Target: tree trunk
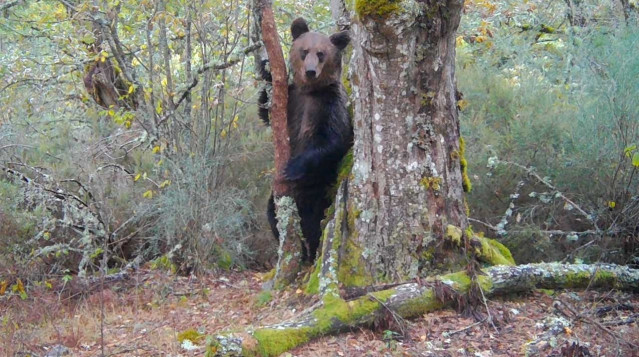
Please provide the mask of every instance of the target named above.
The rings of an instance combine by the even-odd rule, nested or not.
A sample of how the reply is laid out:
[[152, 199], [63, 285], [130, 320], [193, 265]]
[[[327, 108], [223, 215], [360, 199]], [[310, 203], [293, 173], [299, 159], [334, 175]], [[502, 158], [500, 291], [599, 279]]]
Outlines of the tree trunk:
[[[421, 274], [458, 268], [462, 263], [464, 255], [460, 247], [465, 247], [467, 221], [463, 192], [468, 181], [463, 177], [463, 148], [460, 138], [455, 79], [455, 33], [459, 23], [463, 1], [457, 0], [420, 2], [411, 0], [383, 7], [363, 1], [356, 4], [357, 20], [353, 24], [353, 58], [350, 66], [353, 95], [355, 135], [352, 172], [346, 189], [348, 196], [342, 217], [333, 217], [343, 227], [340, 236], [346, 238], [339, 251], [338, 281], [347, 286], [357, 286], [409, 280]], [[452, 231], [462, 233], [451, 236]]]
[[301, 235], [300, 220], [297, 206], [291, 196], [291, 183], [284, 179], [283, 173], [290, 156], [289, 136], [287, 126], [288, 80], [286, 67], [275, 23], [272, 7], [272, 0], [256, 0], [256, 18], [260, 23], [262, 37], [270, 63], [273, 88], [272, 94], [271, 117], [275, 157], [275, 177], [272, 185], [279, 236], [278, 260], [273, 281], [276, 287], [283, 287], [294, 281], [301, 267]]

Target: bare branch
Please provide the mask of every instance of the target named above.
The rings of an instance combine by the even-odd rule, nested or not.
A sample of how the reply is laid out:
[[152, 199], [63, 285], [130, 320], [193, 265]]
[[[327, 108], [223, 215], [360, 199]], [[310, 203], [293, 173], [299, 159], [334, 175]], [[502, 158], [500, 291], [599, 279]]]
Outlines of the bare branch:
[[[200, 75], [210, 70], [218, 70], [225, 69], [231, 67], [240, 62], [242, 58], [238, 56], [232, 56], [229, 60], [223, 63], [209, 63], [204, 65], [197, 70], [196, 74]], [[175, 109], [185, 100], [192, 90], [199, 82], [197, 76], [195, 76], [189, 85], [180, 97], [180, 98], [175, 105]], [[245, 48], [240, 52], [246, 55], [260, 48], [262, 44], [254, 44]]]
[[24, 2], [26, 2], [23, 0], [17, 0], [2, 4], [4, 5], [0, 5], [0, 11], [8, 10], [10, 8], [19, 5]]

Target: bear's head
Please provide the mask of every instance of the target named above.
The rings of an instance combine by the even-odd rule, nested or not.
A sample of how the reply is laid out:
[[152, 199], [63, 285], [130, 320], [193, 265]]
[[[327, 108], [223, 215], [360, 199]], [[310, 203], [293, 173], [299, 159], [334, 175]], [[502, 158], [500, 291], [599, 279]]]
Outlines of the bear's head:
[[340, 83], [341, 79], [341, 57], [342, 51], [351, 40], [347, 31], [339, 32], [329, 36], [315, 32], [310, 32], [306, 21], [302, 18], [298, 18], [291, 24], [291, 30], [293, 41], [289, 56], [294, 83], [302, 89], [311, 91], [325, 87], [334, 83]]

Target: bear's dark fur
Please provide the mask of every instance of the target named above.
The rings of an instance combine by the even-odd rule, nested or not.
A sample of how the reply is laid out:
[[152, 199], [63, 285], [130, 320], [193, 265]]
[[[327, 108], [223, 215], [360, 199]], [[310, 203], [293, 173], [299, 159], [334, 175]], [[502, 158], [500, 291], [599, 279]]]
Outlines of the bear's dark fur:
[[[291, 25], [293, 42], [289, 55], [290, 66], [293, 76], [293, 82], [289, 87], [287, 112], [291, 151], [291, 158], [285, 168], [285, 178], [293, 184], [293, 195], [300, 214], [302, 232], [308, 244], [308, 251], [303, 247], [304, 260], [310, 261], [314, 259], [320, 242], [321, 232], [320, 222], [324, 217], [324, 212], [331, 202], [328, 192], [336, 180], [338, 164], [352, 145], [353, 137], [353, 130], [347, 106], [347, 96], [341, 81], [341, 67], [342, 51], [350, 41], [349, 34], [345, 31], [328, 36], [310, 31], [305, 20], [299, 17]], [[274, 236], [278, 238], [273, 198], [271, 195], [268, 206], [267, 214]], [[268, 124], [268, 110], [263, 110], [269, 96], [262, 92], [259, 99], [260, 109], [260, 117]], [[270, 74], [266, 69], [263, 61], [261, 71], [262, 77], [266, 80], [270, 80]]]

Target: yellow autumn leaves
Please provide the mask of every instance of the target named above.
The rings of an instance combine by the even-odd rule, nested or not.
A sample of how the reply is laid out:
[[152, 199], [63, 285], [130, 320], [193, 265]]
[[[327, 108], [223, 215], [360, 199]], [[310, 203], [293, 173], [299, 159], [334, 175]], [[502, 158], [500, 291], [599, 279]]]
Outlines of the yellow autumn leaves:
[[[159, 183], [155, 181], [148, 177], [147, 172], [141, 172], [143, 173], [138, 173], [133, 176], [133, 181], [137, 182], [141, 180], [144, 181], [148, 181], [154, 184], [157, 189], [163, 189], [171, 185], [171, 180], [167, 179]], [[162, 152], [164, 148], [164, 144], [159, 145], [155, 145], [151, 150], [152, 154], [157, 154]], [[148, 199], [152, 199], [154, 195], [154, 189], [149, 189], [142, 194], [142, 197]], [[161, 159], [154, 164], [159, 167], [163, 165], [163, 160]]]
[[[229, 128], [237, 129], [238, 127], [239, 116], [237, 114], [232, 121], [229, 126]], [[223, 138], [226, 138], [228, 134], [227, 128], [225, 128], [220, 132], [220, 136]]]

